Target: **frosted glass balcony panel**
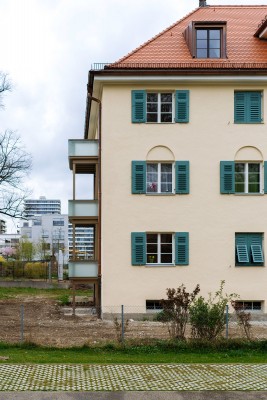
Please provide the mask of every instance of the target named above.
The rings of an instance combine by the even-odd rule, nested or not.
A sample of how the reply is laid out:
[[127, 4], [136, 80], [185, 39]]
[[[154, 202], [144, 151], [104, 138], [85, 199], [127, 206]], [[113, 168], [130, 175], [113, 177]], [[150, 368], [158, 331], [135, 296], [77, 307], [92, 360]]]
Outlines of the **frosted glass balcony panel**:
[[68, 266], [69, 274], [69, 278], [97, 278], [98, 276], [98, 265], [97, 261], [69, 261]]
[[68, 142], [68, 153], [69, 157], [87, 157], [85, 156], [97, 157], [98, 155], [98, 140], [86, 140], [80, 139], [75, 140], [71, 139]]
[[98, 215], [98, 201], [96, 200], [69, 200], [68, 205], [68, 213], [69, 217], [97, 217]]

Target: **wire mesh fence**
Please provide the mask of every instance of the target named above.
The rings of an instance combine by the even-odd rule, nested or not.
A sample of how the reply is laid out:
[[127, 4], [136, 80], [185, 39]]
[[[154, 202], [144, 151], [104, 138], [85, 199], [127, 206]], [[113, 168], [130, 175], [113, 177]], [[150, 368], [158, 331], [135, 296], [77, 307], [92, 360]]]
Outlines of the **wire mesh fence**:
[[0, 262], [0, 281], [9, 280], [27, 280], [31, 279], [41, 280], [45, 281], [53, 278], [57, 278], [58, 274], [58, 267], [56, 262], [31, 261], [30, 262], [26, 261], [9, 261], [4, 263]]
[[[77, 306], [74, 314], [71, 306], [60, 306], [57, 300], [32, 298], [23, 303], [15, 299], [7, 299], [0, 301], [0, 341], [13, 343], [26, 342], [31, 342], [42, 345], [63, 347], [105, 343], [111, 341], [123, 342], [129, 340], [146, 341], [150, 340], [171, 339], [171, 321], [160, 321], [160, 310], [147, 310], [139, 306], [112, 306], [99, 309], [97, 307]], [[225, 318], [222, 330], [218, 337], [230, 338], [247, 338], [245, 331], [235, 315], [229, 314], [229, 319]], [[267, 315], [254, 313], [250, 322], [250, 331], [251, 339], [259, 340], [267, 339]], [[187, 339], [192, 338], [192, 327], [189, 320], [184, 331]]]

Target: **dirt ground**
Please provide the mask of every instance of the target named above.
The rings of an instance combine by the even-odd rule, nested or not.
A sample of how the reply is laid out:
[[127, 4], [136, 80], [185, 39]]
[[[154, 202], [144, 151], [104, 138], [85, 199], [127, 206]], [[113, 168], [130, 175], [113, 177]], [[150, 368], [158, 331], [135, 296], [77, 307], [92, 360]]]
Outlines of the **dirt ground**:
[[[78, 346], [91, 343], [95, 344], [116, 339], [116, 331], [114, 321], [103, 321], [99, 319], [94, 315], [80, 313], [75, 316], [67, 314], [67, 310], [60, 306], [58, 302], [41, 296], [30, 296], [21, 298], [2, 300], [0, 302], [0, 341], [4, 341], [12, 343], [19, 342], [21, 333], [21, 319], [20, 310], [21, 304], [24, 304], [24, 339], [42, 345], [62, 347], [71, 346]], [[137, 338], [141, 339], [148, 338], [169, 338], [167, 326], [159, 322], [129, 320], [125, 338]], [[252, 333], [254, 338], [267, 338], [267, 321], [253, 322]], [[240, 327], [235, 323], [231, 323], [229, 327], [229, 337], [243, 337]]]

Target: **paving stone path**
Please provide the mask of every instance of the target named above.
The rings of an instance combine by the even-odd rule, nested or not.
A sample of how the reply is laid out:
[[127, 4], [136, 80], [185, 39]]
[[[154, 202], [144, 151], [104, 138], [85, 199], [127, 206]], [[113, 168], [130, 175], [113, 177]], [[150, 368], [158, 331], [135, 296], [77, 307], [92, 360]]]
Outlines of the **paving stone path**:
[[267, 364], [141, 364], [135, 364], [127, 365], [123, 364], [109, 365], [64, 365], [58, 364], [26, 365], [0, 364], [0, 391], [150, 391], [204, 390], [220, 390], [231, 391], [256, 390], [267, 391]]

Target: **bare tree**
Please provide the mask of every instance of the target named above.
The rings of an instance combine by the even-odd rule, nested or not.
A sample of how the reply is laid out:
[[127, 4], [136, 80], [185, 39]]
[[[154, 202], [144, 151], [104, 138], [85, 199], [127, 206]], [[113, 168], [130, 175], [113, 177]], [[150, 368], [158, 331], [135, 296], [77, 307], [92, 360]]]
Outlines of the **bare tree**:
[[0, 107], [3, 107], [2, 98], [2, 94], [7, 91], [11, 91], [12, 86], [7, 74], [0, 71]]
[[[23, 185], [23, 181], [30, 172], [32, 163], [31, 155], [27, 153], [22, 144], [19, 136], [12, 131], [8, 130], [2, 133], [0, 131], [0, 214], [12, 217], [22, 217], [24, 200], [29, 196], [29, 192]], [[1, 101], [1, 95], [6, 91], [11, 91], [11, 84], [6, 74], [0, 71], [0, 107], [2, 106]]]

